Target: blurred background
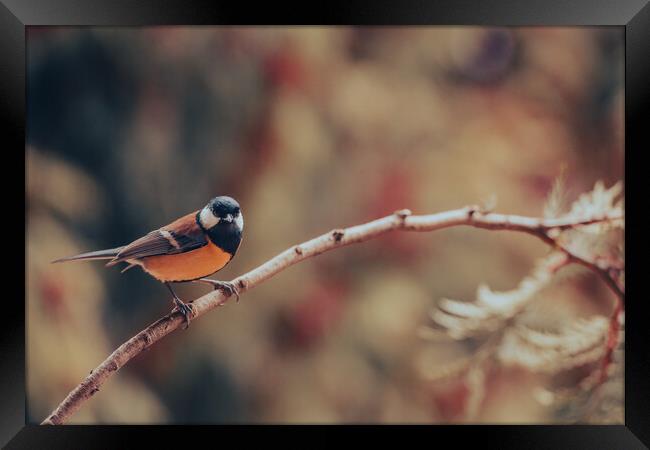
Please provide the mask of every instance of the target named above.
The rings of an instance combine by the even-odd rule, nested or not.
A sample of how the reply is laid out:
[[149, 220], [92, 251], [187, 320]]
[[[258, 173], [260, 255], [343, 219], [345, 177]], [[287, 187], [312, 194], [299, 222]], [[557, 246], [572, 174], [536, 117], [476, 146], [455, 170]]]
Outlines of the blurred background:
[[[27, 250], [27, 327], [28, 421], [38, 423], [113, 349], [172, 308], [165, 286], [136, 269], [123, 274], [98, 262], [51, 265], [53, 258], [122, 245], [203, 205], [215, 195], [231, 195], [241, 203], [246, 225], [243, 243], [234, 261], [215, 278], [229, 280], [291, 246], [334, 228], [358, 224], [404, 208], [425, 214], [479, 203], [495, 196], [498, 212], [539, 216], [554, 179], [564, 170], [570, 195], [590, 190], [598, 178], [610, 185], [623, 177], [623, 28], [490, 28], [201, 27], [102, 28], [28, 27]], [[396, 233], [322, 255], [288, 269], [233, 302], [193, 322], [188, 331], [175, 332], [123, 367], [72, 419], [72, 423], [440, 423], [457, 421], [467, 392], [460, 381], [434, 383], [422, 373], [467, 351], [459, 343], [436, 347], [417, 334], [430, 320], [427, 314], [441, 297], [471, 300], [482, 281], [498, 290], [513, 289], [547, 251], [546, 245], [526, 235], [460, 228], [424, 234]], [[558, 418], [531, 394], [545, 380], [524, 370], [502, 369], [491, 373], [477, 422], [553, 422]], [[558, 302], [572, 314], [609, 313], [612, 297], [596, 278], [587, 275], [563, 290]], [[186, 301], [208, 292], [205, 285], [178, 285], [177, 292]]]

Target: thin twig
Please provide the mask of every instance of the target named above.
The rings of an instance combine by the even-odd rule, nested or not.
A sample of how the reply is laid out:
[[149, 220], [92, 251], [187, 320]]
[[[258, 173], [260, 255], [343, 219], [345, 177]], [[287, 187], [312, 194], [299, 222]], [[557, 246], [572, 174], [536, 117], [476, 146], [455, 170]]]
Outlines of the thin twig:
[[[597, 219], [579, 220], [567, 218], [557, 219], [542, 219], [513, 215], [506, 215], [482, 211], [479, 207], [471, 206], [465, 208], [427, 215], [412, 215], [409, 210], [398, 211], [393, 214], [367, 223], [343, 229], [335, 229], [318, 237], [288, 249], [249, 272], [232, 280], [242, 293], [256, 286], [294, 264], [333, 249], [369, 240], [388, 232], [397, 230], [427, 232], [462, 225], [493, 230], [508, 230], [522, 232], [538, 237], [552, 246], [561, 249], [572, 261], [585, 266], [599, 274], [623, 302], [624, 292], [602, 267], [577, 255], [572, 254], [568, 249], [559, 247], [558, 241], [550, 236], [550, 231], [567, 229], [599, 222], [622, 219], [622, 217], [602, 217]], [[183, 325], [184, 317], [177, 311], [163, 317], [140, 332], [119, 347], [84, 379], [43, 422], [43, 424], [63, 424], [120, 368], [141, 352]], [[214, 291], [192, 301], [191, 319], [195, 319], [216, 307], [223, 305], [228, 299], [221, 291]]]
[[617, 299], [612, 313], [610, 319], [606, 343], [606, 350], [601, 365], [601, 371], [598, 383], [602, 384], [607, 380], [609, 368], [613, 360], [614, 351], [619, 344], [619, 337], [620, 333], [622, 316], [624, 311], [624, 303], [619, 299]]

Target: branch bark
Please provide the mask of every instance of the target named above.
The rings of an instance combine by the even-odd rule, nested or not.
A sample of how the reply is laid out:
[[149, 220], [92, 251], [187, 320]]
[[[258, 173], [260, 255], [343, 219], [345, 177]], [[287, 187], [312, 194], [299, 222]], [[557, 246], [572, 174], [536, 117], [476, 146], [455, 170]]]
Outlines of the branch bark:
[[[285, 269], [304, 260], [330, 250], [366, 241], [395, 230], [428, 232], [461, 225], [492, 230], [508, 230], [530, 234], [565, 253], [571, 262], [580, 264], [597, 273], [617, 296], [620, 302], [624, 303], [624, 289], [610, 275], [608, 268], [573, 253], [559, 244], [550, 231], [568, 229], [600, 222], [623, 219], [618, 216], [606, 216], [595, 219], [581, 220], [567, 218], [553, 219], [542, 219], [513, 215], [506, 215], [482, 211], [478, 206], [464, 208], [428, 215], [412, 215], [409, 210], [398, 211], [393, 214], [367, 223], [343, 229], [336, 229], [301, 244], [293, 246], [254, 269], [232, 280], [238, 287], [241, 293], [251, 289]], [[41, 424], [64, 424], [113, 374], [141, 352], [183, 325], [184, 318], [178, 311], [161, 318], [134, 336], [119, 347], [84, 379]], [[214, 291], [191, 302], [192, 308], [191, 318], [194, 319], [225, 303], [229, 299], [220, 291]]]

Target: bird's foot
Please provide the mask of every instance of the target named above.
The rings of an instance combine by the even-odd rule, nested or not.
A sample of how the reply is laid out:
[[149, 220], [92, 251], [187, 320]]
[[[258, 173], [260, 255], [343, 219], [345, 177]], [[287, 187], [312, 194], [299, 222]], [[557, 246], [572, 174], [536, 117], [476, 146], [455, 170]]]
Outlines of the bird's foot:
[[183, 328], [186, 329], [189, 327], [191, 315], [193, 311], [191, 304], [186, 304], [176, 297], [173, 297], [174, 307], [172, 310], [172, 313], [179, 311], [184, 315], [186, 326]]
[[204, 278], [195, 281], [201, 282], [212, 285], [214, 290], [218, 289], [222, 291], [226, 297], [231, 297], [229, 296], [235, 295], [237, 303], [240, 299], [240, 294], [238, 288], [234, 283], [225, 281], [220, 281]]

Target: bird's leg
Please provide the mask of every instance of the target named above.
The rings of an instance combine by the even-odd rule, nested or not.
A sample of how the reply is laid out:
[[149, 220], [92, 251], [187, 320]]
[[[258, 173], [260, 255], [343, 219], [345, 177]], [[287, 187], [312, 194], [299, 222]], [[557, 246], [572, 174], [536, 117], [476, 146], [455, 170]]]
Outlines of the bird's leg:
[[190, 315], [192, 311], [192, 304], [186, 304], [180, 300], [180, 299], [175, 293], [172, 288], [170, 284], [166, 282], [165, 284], [170, 291], [173, 297], [173, 301], [175, 308], [171, 311], [173, 312], [177, 309], [184, 315], [186, 323], [185, 329], [189, 328], [190, 319]]
[[193, 281], [211, 285], [215, 290], [218, 289], [222, 291], [227, 297], [234, 295], [236, 296], [236, 301], [239, 302], [240, 296], [239, 290], [234, 283], [225, 281], [219, 281], [206, 278], [202, 278]]

